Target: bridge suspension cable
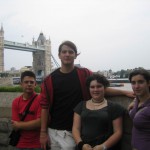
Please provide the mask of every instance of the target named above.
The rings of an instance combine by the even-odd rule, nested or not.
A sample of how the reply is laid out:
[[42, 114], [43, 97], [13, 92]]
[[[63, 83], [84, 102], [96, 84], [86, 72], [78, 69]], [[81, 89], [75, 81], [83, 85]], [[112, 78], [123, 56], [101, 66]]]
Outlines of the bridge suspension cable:
[[51, 55], [54, 62], [57, 67], [61, 67], [60, 66], [52, 54]]

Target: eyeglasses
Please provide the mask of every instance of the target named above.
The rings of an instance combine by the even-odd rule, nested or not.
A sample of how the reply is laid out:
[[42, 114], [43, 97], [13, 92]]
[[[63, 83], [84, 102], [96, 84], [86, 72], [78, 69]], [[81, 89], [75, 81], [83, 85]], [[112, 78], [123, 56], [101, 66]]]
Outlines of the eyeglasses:
[[31, 83], [29, 84], [34, 84], [36, 82], [34, 81], [23, 81], [23, 83], [27, 84]]

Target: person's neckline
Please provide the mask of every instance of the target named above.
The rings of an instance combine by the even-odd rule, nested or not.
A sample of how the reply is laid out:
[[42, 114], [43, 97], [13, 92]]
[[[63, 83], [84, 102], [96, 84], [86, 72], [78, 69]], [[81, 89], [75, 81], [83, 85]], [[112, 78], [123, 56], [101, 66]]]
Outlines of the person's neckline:
[[67, 74], [72, 72], [75, 68], [75, 67], [69, 69], [65, 68], [67, 69], [63, 69], [62, 67], [58, 70], [63, 74]]
[[32, 98], [30, 97], [33, 97], [34, 93], [35, 92], [31, 93], [33, 94], [27, 95], [23, 93], [22, 98], [25, 102], [26, 101]]
[[144, 97], [139, 97], [137, 96], [136, 98], [138, 102], [139, 103], [143, 103], [143, 104], [150, 100], [150, 95], [148, 95]]

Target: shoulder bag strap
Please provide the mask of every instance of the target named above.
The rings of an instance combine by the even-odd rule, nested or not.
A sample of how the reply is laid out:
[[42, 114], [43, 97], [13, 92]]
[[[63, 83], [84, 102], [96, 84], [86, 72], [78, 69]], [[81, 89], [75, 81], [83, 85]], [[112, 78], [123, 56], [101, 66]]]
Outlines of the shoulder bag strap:
[[21, 118], [21, 121], [23, 121], [28, 113], [28, 112], [33, 101], [36, 97], [38, 94], [36, 94], [30, 101], [29, 103], [25, 109]]

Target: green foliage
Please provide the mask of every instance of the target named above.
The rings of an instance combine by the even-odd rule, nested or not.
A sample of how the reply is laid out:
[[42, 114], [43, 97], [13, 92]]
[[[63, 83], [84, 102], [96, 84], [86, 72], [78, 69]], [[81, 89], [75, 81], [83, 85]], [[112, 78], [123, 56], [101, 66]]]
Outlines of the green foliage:
[[[0, 92], [23, 92], [21, 86], [8, 86], [6, 87], [0, 87]], [[40, 93], [41, 89], [40, 90], [40, 86], [37, 85], [35, 89], [36, 94], [37, 93]]]
[[40, 93], [41, 91], [41, 89], [39, 85], [37, 85], [35, 89], [36, 94], [37, 93]]

